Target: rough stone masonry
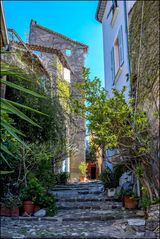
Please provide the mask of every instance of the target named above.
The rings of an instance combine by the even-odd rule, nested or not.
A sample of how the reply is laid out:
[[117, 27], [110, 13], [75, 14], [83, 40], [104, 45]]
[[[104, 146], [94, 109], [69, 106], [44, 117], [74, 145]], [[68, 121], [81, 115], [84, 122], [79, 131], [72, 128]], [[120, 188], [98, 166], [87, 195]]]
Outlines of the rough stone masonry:
[[[73, 40], [59, 33], [55, 32], [37, 24], [37, 22], [32, 20], [30, 25], [29, 44], [54, 48], [61, 51], [68, 62], [70, 67], [71, 75], [70, 83], [72, 95], [76, 94], [75, 93], [74, 85], [76, 81], [81, 82], [82, 80], [82, 69], [84, 66], [85, 55], [87, 52], [88, 46]], [[71, 126], [70, 129], [70, 135], [74, 144], [77, 149], [76, 155], [70, 155], [70, 176], [72, 181], [76, 181], [79, 180], [80, 173], [79, 170], [79, 166], [80, 162], [85, 160], [85, 120], [79, 117], [75, 117], [74, 121], [77, 127], [76, 133], [75, 128]], [[51, 61], [54, 57], [52, 54], [47, 53], [43, 53], [41, 58], [44, 64], [49, 61], [49, 65], [47, 65], [48, 70], [53, 77], [56, 78], [55, 68], [50, 66], [52, 66]], [[70, 54], [66, 54], [68, 50]]]

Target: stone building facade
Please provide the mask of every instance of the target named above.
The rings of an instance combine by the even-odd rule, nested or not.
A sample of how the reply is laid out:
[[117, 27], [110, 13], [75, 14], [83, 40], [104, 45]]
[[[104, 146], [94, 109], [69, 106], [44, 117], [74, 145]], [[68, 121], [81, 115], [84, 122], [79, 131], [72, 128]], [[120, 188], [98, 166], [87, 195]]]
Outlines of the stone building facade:
[[136, 106], [146, 112], [149, 120], [150, 128], [151, 144], [152, 152], [153, 160], [152, 164], [153, 172], [157, 180], [157, 187], [160, 187], [159, 174], [159, 115], [159, 94], [160, 90], [159, 79], [159, 1], [136, 1], [134, 6], [130, 15], [129, 28], [129, 48], [130, 52], [131, 74], [131, 90], [132, 94], [135, 98]]
[[[32, 20], [30, 26], [29, 45], [49, 48], [53, 48], [59, 50], [62, 54], [65, 62], [67, 62], [65, 67], [62, 66], [63, 69], [59, 70], [63, 72], [69, 70], [68, 75], [69, 75], [67, 80], [70, 86], [70, 93], [72, 97], [78, 97], [78, 92], [76, 91], [74, 86], [76, 82], [82, 82], [82, 69], [84, 65], [85, 55], [87, 52], [88, 47], [86, 45], [73, 40], [61, 34], [44, 27], [37, 24], [37, 22]], [[71, 120], [70, 116], [67, 121], [68, 129], [68, 140], [71, 145], [73, 144], [77, 150], [76, 149], [76, 153], [70, 153], [68, 159], [67, 167], [67, 171], [69, 171], [70, 175], [72, 181], [79, 179], [79, 166], [80, 162], [85, 160], [85, 121], [80, 117], [74, 116]], [[52, 78], [53, 86], [56, 90], [58, 73], [55, 66], [56, 61], [57, 61], [53, 53], [41, 52], [40, 57], [43, 63], [46, 67]]]

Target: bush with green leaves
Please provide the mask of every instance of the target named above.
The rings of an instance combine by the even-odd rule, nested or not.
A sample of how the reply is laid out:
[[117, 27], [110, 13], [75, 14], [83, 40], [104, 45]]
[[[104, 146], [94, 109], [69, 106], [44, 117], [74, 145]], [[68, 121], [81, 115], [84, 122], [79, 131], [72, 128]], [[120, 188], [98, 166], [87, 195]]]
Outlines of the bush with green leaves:
[[101, 173], [100, 178], [103, 182], [106, 189], [109, 188], [109, 189], [111, 188], [115, 188], [119, 185], [119, 181], [118, 183], [113, 172], [110, 168], [107, 168]]
[[55, 196], [50, 194], [43, 194], [39, 199], [38, 197], [36, 201], [35, 199], [35, 203], [41, 207], [46, 209], [48, 217], [49, 216], [54, 216], [56, 214], [57, 210]]
[[113, 169], [111, 169], [108, 167], [101, 173], [100, 178], [104, 183], [106, 189], [107, 188], [115, 188], [119, 186], [119, 180], [123, 173], [125, 169], [124, 165], [122, 164], [118, 164], [114, 166]]
[[45, 188], [41, 185], [37, 178], [33, 177], [30, 179], [29, 179], [26, 186], [22, 188], [21, 192], [20, 193], [20, 197], [22, 201], [30, 200], [34, 202], [38, 200], [38, 198], [39, 198], [46, 193], [46, 192]]

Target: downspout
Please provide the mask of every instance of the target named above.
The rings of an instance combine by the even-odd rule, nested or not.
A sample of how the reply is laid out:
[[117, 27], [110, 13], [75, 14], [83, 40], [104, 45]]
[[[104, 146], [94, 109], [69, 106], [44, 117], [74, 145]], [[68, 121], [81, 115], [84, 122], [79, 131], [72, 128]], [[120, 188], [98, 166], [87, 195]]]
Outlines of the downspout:
[[128, 45], [129, 41], [128, 33], [129, 35], [128, 30], [128, 20], [127, 5], [126, 7], [127, 1], [125, 1], [127, 0], [123, 1], [124, 5], [124, 16], [125, 20], [124, 18], [125, 22], [125, 30], [126, 36], [127, 42], [126, 40], [127, 44], [127, 53], [128, 63], [128, 67], [129, 73], [128, 71], [129, 77], [128, 75], [128, 80], [130, 80], [130, 65], [129, 50], [129, 43]]

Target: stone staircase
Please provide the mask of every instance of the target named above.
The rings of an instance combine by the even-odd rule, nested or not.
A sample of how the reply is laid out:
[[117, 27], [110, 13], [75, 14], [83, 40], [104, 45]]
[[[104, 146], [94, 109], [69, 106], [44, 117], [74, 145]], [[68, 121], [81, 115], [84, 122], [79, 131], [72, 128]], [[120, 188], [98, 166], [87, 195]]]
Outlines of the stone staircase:
[[52, 193], [56, 196], [57, 202], [58, 213], [57, 217], [63, 221], [69, 221], [75, 220], [73, 221], [85, 220], [89, 221], [94, 220], [107, 220], [122, 219], [138, 217], [143, 217], [143, 213], [140, 211], [130, 211], [122, 210], [122, 203], [117, 201], [113, 198], [108, 198], [104, 189], [103, 183], [100, 181], [94, 181], [94, 182], [70, 184], [66, 185], [58, 185], [53, 189]]
[[[84, 238], [157, 238], [151, 233], [148, 237], [145, 231], [145, 223], [143, 211], [139, 210], [126, 210], [122, 207], [122, 203], [117, 201], [115, 198], [109, 198], [104, 190], [103, 182], [99, 181], [90, 182], [82, 183], [74, 183], [66, 185], [58, 185], [50, 192], [56, 196], [58, 212], [54, 219], [60, 223], [74, 227], [75, 233], [69, 235], [71, 236], [75, 236], [75, 238], [82, 238], [79, 237], [77, 225], [79, 225], [82, 231], [88, 224], [88, 228], [85, 229], [85, 233]], [[95, 232], [95, 229], [98, 225], [98, 228]], [[94, 224], [95, 228], [92, 228]]]
[[95, 182], [77, 183], [69, 184], [64, 186], [60, 185], [53, 188], [51, 192], [56, 196], [57, 200], [58, 213], [53, 217], [20, 217], [10, 218], [4, 217], [1, 221], [1, 234], [2, 238], [44, 238], [67, 239], [115, 239], [121, 238], [125, 239], [140, 238], [157, 239], [159, 235], [159, 221], [151, 220], [144, 220], [142, 211], [138, 210], [125, 210], [122, 206], [121, 202], [117, 202], [115, 198], [108, 198], [104, 190], [102, 182], [98, 181], [94, 181]]

